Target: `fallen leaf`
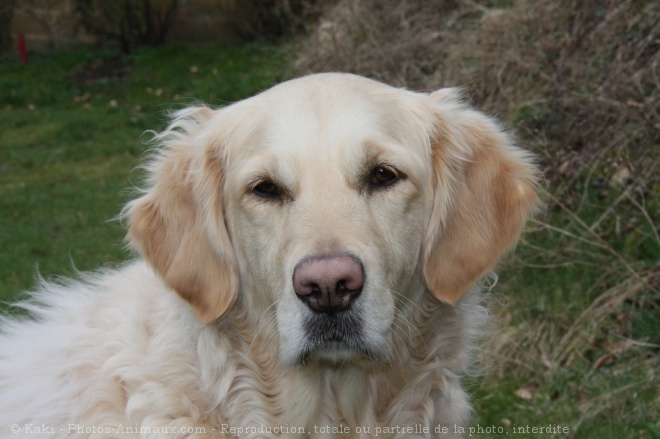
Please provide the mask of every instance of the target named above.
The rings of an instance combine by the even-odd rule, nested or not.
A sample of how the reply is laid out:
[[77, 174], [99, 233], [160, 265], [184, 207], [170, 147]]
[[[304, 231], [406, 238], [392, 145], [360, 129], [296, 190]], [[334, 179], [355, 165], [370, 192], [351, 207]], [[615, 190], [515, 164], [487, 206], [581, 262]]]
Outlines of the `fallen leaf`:
[[527, 387], [523, 387], [521, 388], [520, 388], [515, 391], [515, 395], [520, 398], [526, 400], [531, 400], [533, 397], [533, 389], [531, 389]]
[[631, 178], [631, 172], [629, 168], [625, 165], [619, 165], [615, 170], [611, 178], [611, 183], [614, 185], [619, 186], [623, 184]]
[[632, 349], [635, 345], [634, 341], [630, 339], [627, 339], [623, 341], [618, 343], [609, 344], [605, 346], [606, 351], [614, 355], [619, 355], [624, 353]]

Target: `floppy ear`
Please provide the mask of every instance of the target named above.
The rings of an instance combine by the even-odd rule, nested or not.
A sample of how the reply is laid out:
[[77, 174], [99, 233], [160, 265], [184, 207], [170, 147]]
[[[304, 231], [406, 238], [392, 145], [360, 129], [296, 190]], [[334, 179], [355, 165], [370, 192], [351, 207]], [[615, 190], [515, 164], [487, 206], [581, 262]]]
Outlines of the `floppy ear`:
[[500, 129], [493, 120], [461, 103], [454, 89], [444, 89], [430, 95], [436, 112], [436, 131], [431, 142], [434, 180], [433, 208], [427, 228], [422, 258], [423, 272], [427, 286], [439, 300], [453, 304], [484, 274], [492, 269], [502, 254], [515, 244], [529, 215], [539, 203], [536, 187], [538, 175], [530, 154], [513, 145], [512, 139]]
[[238, 287], [237, 268], [230, 241], [225, 225], [222, 206], [223, 158], [209, 136], [203, 134], [203, 128], [216, 112], [204, 106], [180, 111], [167, 129], [155, 138], [161, 144], [152, 162], [147, 165], [151, 186], [142, 196], [127, 205], [124, 212], [129, 224], [128, 239], [131, 245], [136, 247], [167, 284], [191, 305], [202, 322], [207, 323], [221, 316], [235, 300]]

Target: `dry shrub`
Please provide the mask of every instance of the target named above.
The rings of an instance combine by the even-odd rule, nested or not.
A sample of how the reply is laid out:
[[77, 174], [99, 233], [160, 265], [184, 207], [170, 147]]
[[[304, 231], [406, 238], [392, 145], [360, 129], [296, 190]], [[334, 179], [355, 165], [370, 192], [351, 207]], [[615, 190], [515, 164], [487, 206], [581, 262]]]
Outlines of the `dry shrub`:
[[433, 81], [428, 77], [437, 69], [443, 49], [439, 43], [443, 40], [444, 16], [459, 9], [454, 2], [439, 0], [421, 2], [381, 1], [376, 0], [358, 1], [342, 0], [328, 9], [303, 47], [295, 63], [295, 69], [298, 74], [323, 71], [341, 71], [357, 73], [395, 85], [423, 88]]

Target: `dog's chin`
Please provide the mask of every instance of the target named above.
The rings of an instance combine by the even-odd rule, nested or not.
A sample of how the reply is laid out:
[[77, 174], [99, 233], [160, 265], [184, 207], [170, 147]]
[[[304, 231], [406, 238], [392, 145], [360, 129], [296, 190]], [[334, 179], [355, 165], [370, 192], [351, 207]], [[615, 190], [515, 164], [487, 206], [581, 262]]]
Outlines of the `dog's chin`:
[[280, 348], [280, 359], [284, 365], [294, 367], [310, 365], [323, 366], [340, 366], [349, 364], [374, 365], [391, 360], [391, 343], [387, 334], [381, 334], [371, 330], [365, 330], [364, 321], [358, 312], [352, 311], [343, 313], [331, 314], [310, 313], [303, 321], [303, 330], [294, 337], [295, 331], [290, 330], [283, 332]]
[[387, 349], [381, 348], [377, 349], [371, 346], [361, 343], [338, 341], [333, 340], [320, 343], [315, 346], [304, 349], [297, 358], [296, 364], [300, 366], [310, 363], [315, 363], [325, 364], [329, 366], [336, 366], [348, 364], [369, 364], [378, 363], [386, 360], [388, 356]]
[[336, 341], [330, 341], [322, 344], [305, 356], [311, 359], [316, 359], [332, 363], [340, 363], [361, 357], [365, 357], [370, 358], [371, 356], [366, 349], [357, 349], [344, 342]]

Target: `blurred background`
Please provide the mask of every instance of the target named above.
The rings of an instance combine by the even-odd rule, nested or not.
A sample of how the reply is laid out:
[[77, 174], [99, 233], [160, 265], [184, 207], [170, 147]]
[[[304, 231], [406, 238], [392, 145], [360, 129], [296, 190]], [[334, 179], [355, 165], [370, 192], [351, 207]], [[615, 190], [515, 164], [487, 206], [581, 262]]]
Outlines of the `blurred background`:
[[446, 86], [460, 86], [470, 103], [499, 118], [538, 159], [545, 176], [543, 211], [531, 221], [516, 251], [498, 268], [500, 279], [491, 302], [497, 325], [478, 354], [483, 374], [465, 379], [477, 407], [473, 425], [495, 426], [511, 433], [521, 426], [568, 425], [571, 434], [522, 434], [518, 437], [625, 438], [660, 438], [660, 394], [659, 390], [660, 304], [660, 2], [636, 0], [117, 0], [1, 0], [0, 7], [0, 299], [9, 302], [34, 285], [37, 273], [47, 278], [117, 264], [131, 257], [123, 248], [124, 227], [113, 220], [143, 176], [135, 168], [148, 147], [148, 130], [164, 129], [168, 110], [196, 102], [219, 106], [244, 98], [289, 78], [321, 70], [354, 72], [395, 85], [428, 92]]

